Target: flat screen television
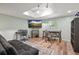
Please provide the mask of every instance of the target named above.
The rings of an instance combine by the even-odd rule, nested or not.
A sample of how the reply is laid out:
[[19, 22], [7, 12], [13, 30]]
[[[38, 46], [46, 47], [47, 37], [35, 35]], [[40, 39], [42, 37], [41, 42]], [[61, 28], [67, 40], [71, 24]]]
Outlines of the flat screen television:
[[31, 28], [41, 28], [42, 26], [42, 20], [28, 20], [28, 27]]

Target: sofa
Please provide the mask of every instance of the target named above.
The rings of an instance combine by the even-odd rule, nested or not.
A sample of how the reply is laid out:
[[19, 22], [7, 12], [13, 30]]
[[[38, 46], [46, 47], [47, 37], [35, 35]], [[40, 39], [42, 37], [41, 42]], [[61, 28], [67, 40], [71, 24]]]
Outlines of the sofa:
[[39, 54], [39, 50], [24, 43], [18, 40], [13, 40], [7, 41], [1, 34], [0, 36], [0, 55], [38, 55]]

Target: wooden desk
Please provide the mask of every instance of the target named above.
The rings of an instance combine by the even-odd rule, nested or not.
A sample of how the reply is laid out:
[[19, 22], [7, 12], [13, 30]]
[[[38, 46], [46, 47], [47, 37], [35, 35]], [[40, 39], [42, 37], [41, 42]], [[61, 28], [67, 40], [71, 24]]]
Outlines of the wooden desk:
[[61, 40], [61, 31], [43, 31], [43, 39], [45, 37], [49, 39], [47, 40], [52, 40], [52, 36], [54, 38], [59, 38], [59, 42], [61, 42], [62, 38]]

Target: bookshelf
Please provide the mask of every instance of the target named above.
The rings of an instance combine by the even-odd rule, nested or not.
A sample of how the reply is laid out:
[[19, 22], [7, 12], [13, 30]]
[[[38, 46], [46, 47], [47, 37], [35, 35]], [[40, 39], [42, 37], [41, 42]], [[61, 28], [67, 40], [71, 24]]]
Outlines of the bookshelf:
[[76, 19], [75, 17], [73, 21], [72, 19], [71, 26], [71, 43], [73, 48], [75, 52], [79, 52], [79, 18], [77, 17]]

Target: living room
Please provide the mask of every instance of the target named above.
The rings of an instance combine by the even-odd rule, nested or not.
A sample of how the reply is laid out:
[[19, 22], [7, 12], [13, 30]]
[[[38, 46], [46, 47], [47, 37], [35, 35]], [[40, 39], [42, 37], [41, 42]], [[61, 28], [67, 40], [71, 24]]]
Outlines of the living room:
[[[27, 44], [25, 45], [21, 45], [24, 46], [29, 46], [33, 48], [33, 51], [31, 48], [29, 49], [28, 50], [26, 48], [22, 47], [25, 49], [24, 51], [21, 47], [22, 50], [18, 52], [18, 55], [34, 55], [32, 54], [37, 55], [75, 55], [79, 54], [79, 50], [78, 46], [77, 48], [71, 47], [74, 45], [72, 44], [71, 43], [71, 38], [72, 40], [71, 33], [72, 32], [71, 27], [72, 27], [71, 22], [77, 18], [78, 18], [79, 15], [76, 14], [79, 14], [78, 12], [79, 6], [78, 8], [79, 4], [77, 3], [71, 3], [73, 4], [69, 3], [24, 3], [26, 4], [22, 3], [1, 3], [0, 6], [0, 34], [1, 36], [0, 38], [2, 39], [1, 42], [1, 43], [3, 47], [4, 44], [2, 42], [5, 41], [4, 38], [6, 39], [6, 41], [10, 43], [11, 45], [15, 46], [14, 49], [16, 49], [17, 45], [15, 41], [19, 41], [24, 44]], [[13, 54], [10, 53], [12, 52], [8, 52], [9, 55], [15, 55], [14, 51]], [[42, 15], [44, 11], [46, 11], [43, 16], [40, 15]], [[53, 12], [49, 15], [50, 12], [49, 11]], [[33, 52], [31, 52], [27, 51], [30, 50], [31, 51]], [[46, 9], [42, 8], [45, 7]], [[47, 14], [45, 13], [48, 12]], [[38, 53], [33, 53], [36, 52]], [[2, 37], [4, 37], [3, 39]], [[14, 44], [13, 43], [14, 41]], [[20, 47], [19, 48], [20, 50]], [[16, 46], [15, 45], [16, 44]]]

